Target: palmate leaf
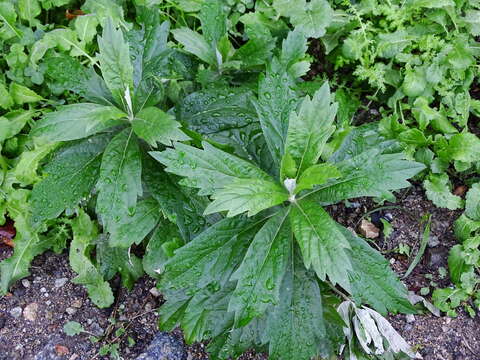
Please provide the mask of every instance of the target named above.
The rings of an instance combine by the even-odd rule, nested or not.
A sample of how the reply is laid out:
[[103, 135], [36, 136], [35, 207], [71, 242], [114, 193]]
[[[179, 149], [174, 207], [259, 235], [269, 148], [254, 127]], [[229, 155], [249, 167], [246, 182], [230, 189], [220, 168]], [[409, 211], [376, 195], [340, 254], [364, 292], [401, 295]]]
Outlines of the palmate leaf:
[[306, 271], [299, 256], [291, 254], [280, 292], [280, 302], [268, 315], [266, 324], [265, 335], [269, 342], [269, 358], [275, 360], [291, 359], [300, 360], [308, 360], [319, 355], [328, 356], [330, 348], [323, 316], [322, 299], [318, 282], [313, 273]]
[[154, 158], [166, 166], [166, 171], [182, 176], [187, 178], [182, 180], [182, 184], [201, 189], [198, 194], [203, 195], [208, 195], [230, 183], [238, 178], [243, 179], [257, 179], [269, 181], [273, 181], [270, 176], [254, 165], [249, 162], [218, 149], [208, 143], [203, 142], [203, 150], [180, 143], [175, 144], [175, 149], [168, 149], [162, 152], [149, 152]]
[[115, 107], [102, 105], [91, 103], [80, 103], [60, 107], [59, 110], [47, 114], [37, 122], [31, 132], [31, 135], [42, 139], [49, 142], [66, 141], [81, 139], [122, 123], [119, 119], [126, 118], [127, 114]]
[[292, 206], [290, 217], [293, 232], [302, 252], [305, 266], [308, 270], [311, 266], [321, 280], [325, 280], [327, 275], [330, 280], [333, 284], [339, 284], [349, 292], [350, 288], [348, 277], [348, 273], [352, 271], [352, 266], [349, 253], [350, 245], [344, 236], [337, 228], [336, 224], [331, 218], [329, 214], [318, 204], [308, 199], [304, 199], [295, 202]]
[[137, 197], [142, 194], [141, 177], [141, 157], [137, 141], [132, 129], [126, 128], [114, 137], [107, 146], [103, 155], [102, 160], [99, 179], [97, 184], [98, 194], [96, 209], [97, 213], [101, 216], [102, 221], [107, 230], [127, 216], [135, 213]]
[[286, 270], [287, 263], [291, 256], [292, 235], [288, 219], [289, 209], [283, 209], [269, 219], [265, 223], [255, 236], [248, 249], [244, 259], [240, 266], [231, 277], [231, 280], [239, 280], [232, 295], [227, 310], [235, 313], [235, 322], [239, 327], [247, 324], [254, 318], [262, 315], [270, 304], [277, 305], [279, 301], [280, 286]]
[[[329, 88], [328, 83], [325, 83], [315, 94], [311, 100], [307, 95], [303, 101], [298, 112], [293, 111], [290, 116], [285, 151], [285, 157], [294, 162], [296, 170], [296, 174], [288, 174], [288, 177], [297, 178], [305, 170], [318, 162], [324, 146], [334, 130], [333, 122], [336, 114], [337, 104], [331, 104], [332, 99]], [[281, 178], [287, 177], [282, 163]]]
[[97, 180], [100, 168], [100, 164], [103, 151], [111, 138], [111, 134], [103, 134], [94, 137], [79, 141], [70, 143], [57, 150], [44, 168], [43, 173], [47, 175], [44, 179], [34, 185], [30, 200], [32, 207], [33, 220], [38, 223], [48, 219], [54, 219], [66, 209], [75, 207], [82, 199], [87, 197], [91, 192]]
[[210, 214], [222, 211], [228, 211], [227, 216], [231, 217], [248, 211], [248, 216], [252, 216], [261, 211], [279, 204], [287, 200], [289, 195], [285, 188], [276, 183], [269, 181], [257, 179], [235, 179], [233, 182], [215, 193], [212, 197], [214, 200], [205, 210], [205, 214]]

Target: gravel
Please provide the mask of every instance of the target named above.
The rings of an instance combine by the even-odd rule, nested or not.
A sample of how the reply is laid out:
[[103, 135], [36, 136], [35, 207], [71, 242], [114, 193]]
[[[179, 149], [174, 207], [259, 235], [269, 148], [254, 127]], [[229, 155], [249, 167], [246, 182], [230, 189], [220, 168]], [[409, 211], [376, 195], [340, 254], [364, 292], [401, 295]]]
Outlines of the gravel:
[[150, 344], [145, 352], [138, 356], [136, 360], [187, 360], [187, 353], [183, 341], [180, 337], [164, 332], [159, 332], [154, 338]]

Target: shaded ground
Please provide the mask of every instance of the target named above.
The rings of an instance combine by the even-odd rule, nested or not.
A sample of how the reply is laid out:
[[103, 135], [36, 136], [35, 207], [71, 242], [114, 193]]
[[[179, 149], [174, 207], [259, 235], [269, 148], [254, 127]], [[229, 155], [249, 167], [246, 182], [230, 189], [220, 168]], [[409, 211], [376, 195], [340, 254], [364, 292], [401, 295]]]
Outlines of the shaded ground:
[[[10, 295], [0, 298], [0, 360], [30, 360], [50, 342], [56, 345], [57, 353], [66, 353], [60, 359], [80, 360], [87, 359], [108, 359], [97, 354], [101, 346], [108, 343], [119, 344], [123, 359], [133, 359], [145, 349], [157, 331], [155, 310], [162, 302], [161, 296], [153, 291], [154, 283], [150, 279], [142, 278], [135, 286], [131, 293], [118, 289], [114, 307], [107, 309], [98, 309], [90, 302], [84, 289], [69, 282], [75, 275], [69, 270], [67, 254], [57, 255], [48, 252], [34, 260], [31, 277], [14, 285]], [[448, 275], [442, 279], [438, 269], [446, 266], [448, 250], [455, 242], [452, 229], [452, 223], [460, 213], [436, 208], [425, 198], [419, 185], [400, 193], [396, 208], [385, 209], [373, 215], [371, 220], [378, 223], [378, 215], [392, 217], [393, 232], [387, 240], [381, 236], [374, 245], [391, 259], [392, 267], [401, 275], [405, 272], [418, 247], [423, 228], [420, 224], [421, 216], [432, 213], [432, 240], [421, 262], [405, 281], [410, 290], [418, 293], [420, 288], [429, 286], [432, 280], [442, 287], [449, 285]], [[391, 317], [394, 327], [413, 345], [417, 347], [426, 360], [480, 360], [480, 318], [473, 319], [461, 312], [458, 318], [436, 317], [429, 313], [415, 316], [414, 322], [407, 322], [404, 314]], [[339, 222], [353, 229], [366, 213], [380, 206], [369, 200], [361, 199], [351, 203], [349, 208], [343, 205], [331, 206], [329, 210]], [[68, 337], [63, 332], [63, 324], [72, 320], [81, 323], [90, 334]], [[189, 360], [207, 359], [203, 343], [187, 348]], [[395, 251], [401, 243], [409, 245], [412, 250], [410, 258]], [[9, 256], [10, 248], [2, 245], [0, 249], [0, 259]], [[242, 359], [265, 359], [262, 355], [246, 354]], [[93, 333], [102, 340], [93, 344], [89, 339]]]

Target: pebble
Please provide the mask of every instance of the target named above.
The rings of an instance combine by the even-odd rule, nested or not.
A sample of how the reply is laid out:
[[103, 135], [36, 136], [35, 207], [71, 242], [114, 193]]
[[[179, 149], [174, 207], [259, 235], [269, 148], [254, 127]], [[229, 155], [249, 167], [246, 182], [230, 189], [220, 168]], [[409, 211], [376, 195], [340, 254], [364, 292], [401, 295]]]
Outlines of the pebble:
[[89, 329], [90, 329], [90, 333], [91, 332], [96, 336], [102, 336], [104, 332], [104, 329], [96, 322], [92, 322]]
[[45, 293], [47, 291], [45, 287], [42, 287], [40, 290], [41, 293]]
[[74, 315], [77, 311], [77, 309], [71, 307], [67, 307], [65, 311], [66, 313], [70, 315]]
[[72, 300], [71, 306], [75, 308], [81, 308], [83, 304], [83, 301], [81, 299], [77, 299], [73, 301]]
[[27, 279], [22, 279], [21, 284], [22, 282], [23, 287], [27, 288], [31, 287], [29, 286], [31, 285], [29, 280]]
[[36, 303], [31, 303], [24, 308], [23, 312], [23, 316], [26, 320], [31, 321], [35, 321], [37, 317], [38, 308], [38, 304]]
[[185, 360], [187, 357], [185, 346], [182, 340], [178, 337], [172, 334], [164, 332], [158, 332], [155, 336], [146, 350], [146, 351], [137, 357], [136, 360]]
[[432, 235], [432, 237], [431, 235], [428, 241], [428, 246], [433, 248], [434, 247], [438, 246], [440, 243], [440, 241], [439, 241], [437, 236]]
[[145, 305], [144, 309], [146, 310], [144, 311], [151, 311], [153, 307], [153, 305], [149, 302], [148, 301]]
[[370, 239], [374, 239], [378, 237], [380, 233], [380, 230], [372, 223], [364, 219], [361, 222], [359, 229], [360, 234], [366, 238]]
[[[65, 343], [65, 339], [64, 339], [58, 335], [53, 335], [48, 343], [34, 356], [33, 360], [62, 360], [69, 359], [73, 360], [78, 359], [78, 354], [75, 358], [73, 355], [69, 358], [64, 355], [70, 354], [70, 349], [63, 345]], [[85, 343], [77, 344], [80, 348], [85, 348], [85, 352], [86, 351], [93, 346], [89, 342]]]
[[54, 285], [57, 288], [63, 287], [66, 283], [68, 280], [68, 278], [58, 278], [60, 279], [56, 279]]
[[58, 356], [64, 356], [68, 354], [69, 354], [70, 351], [69, 351], [68, 347], [58, 344], [54, 346], [55, 350], [55, 351]]
[[447, 248], [441, 247], [437, 247], [429, 249], [428, 256], [429, 254], [428, 261], [428, 265], [431, 267], [437, 267], [443, 265], [448, 256], [448, 250], [445, 249]]
[[412, 314], [408, 314], [407, 313], [406, 318], [407, 323], [411, 323], [415, 322], [415, 316]]
[[155, 297], [159, 297], [160, 295], [160, 293], [156, 287], [154, 287], [149, 290], [150, 294], [151, 294]]
[[10, 310], [10, 315], [15, 318], [19, 318], [21, 315], [23, 311], [21, 307], [15, 307]]

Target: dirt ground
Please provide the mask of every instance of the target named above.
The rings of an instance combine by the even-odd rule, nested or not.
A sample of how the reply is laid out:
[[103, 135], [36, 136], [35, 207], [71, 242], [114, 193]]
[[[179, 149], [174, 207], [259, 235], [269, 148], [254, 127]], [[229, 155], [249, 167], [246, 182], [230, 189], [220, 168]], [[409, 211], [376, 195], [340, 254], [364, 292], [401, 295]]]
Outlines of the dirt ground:
[[[110, 309], [98, 309], [89, 300], [84, 288], [69, 282], [76, 275], [69, 269], [67, 254], [46, 253], [36, 258], [31, 269], [31, 275], [13, 286], [9, 295], [0, 298], [0, 360], [30, 360], [49, 344], [53, 346], [60, 359], [80, 360], [109, 358], [99, 355], [100, 346], [107, 344], [119, 344], [122, 359], [133, 359], [145, 349], [157, 331], [155, 310], [162, 304], [162, 296], [155, 291], [153, 280], [143, 277], [130, 293], [116, 285], [116, 303]], [[438, 268], [445, 267], [449, 248], [454, 242], [452, 223], [461, 213], [436, 208], [426, 199], [420, 186], [414, 186], [398, 194], [398, 201], [394, 204], [382, 204], [393, 208], [387, 208], [368, 216], [375, 224], [380, 216], [391, 218], [393, 232], [387, 240], [381, 235], [374, 245], [390, 259], [392, 266], [399, 275], [403, 275], [418, 248], [423, 228], [419, 222], [424, 214], [432, 214], [431, 241], [421, 261], [412, 273], [404, 280], [410, 290], [418, 294], [419, 290], [434, 281], [442, 287], [449, 285], [448, 276], [441, 279]], [[473, 319], [459, 311], [459, 317], [452, 319], [444, 316], [436, 317], [430, 313], [416, 316], [408, 322], [404, 315], [391, 316], [391, 322], [410, 344], [416, 347], [426, 360], [480, 360], [480, 320], [478, 316]], [[354, 228], [368, 212], [379, 207], [372, 200], [358, 199], [347, 207], [343, 204], [330, 207], [330, 211], [341, 224]], [[63, 325], [69, 321], [76, 321], [84, 326], [86, 333], [69, 338], [63, 331]], [[208, 359], [202, 343], [187, 348], [189, 360]], [[399, 243], [410, 245], [411, 249], [410, 257], [396, 253]], [[9, 256], [11, 250], [6, 246], [0, 246], [0, 260]], [[241, 359], [265, 359], [265, 356], [247, 353]], [[92, 336], [99, 338], [100, 342], [92, 342]]]

